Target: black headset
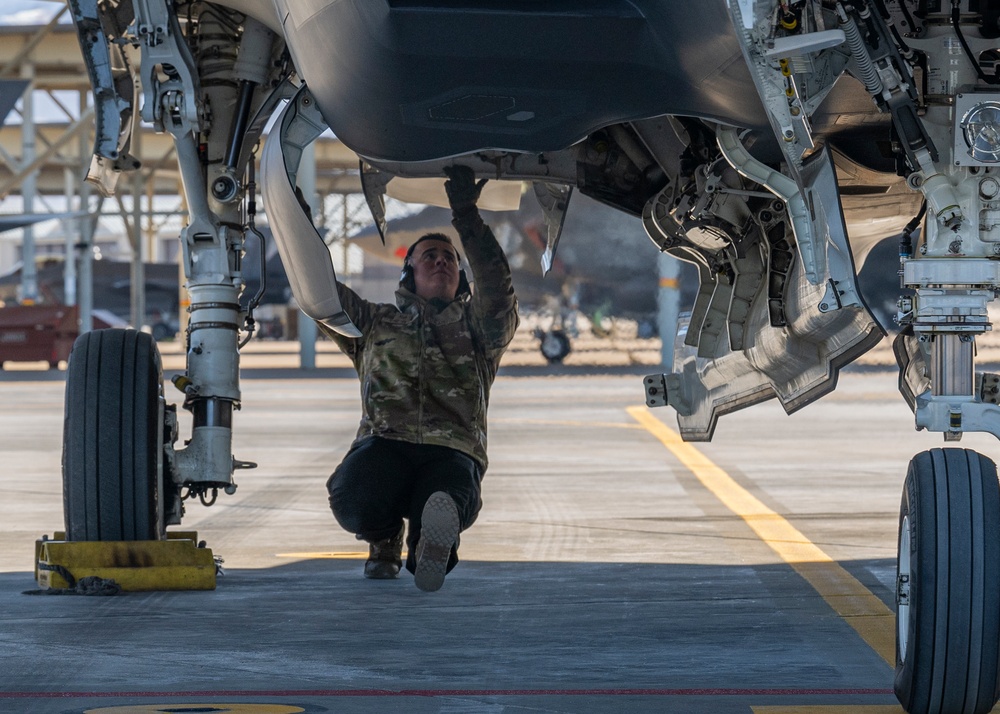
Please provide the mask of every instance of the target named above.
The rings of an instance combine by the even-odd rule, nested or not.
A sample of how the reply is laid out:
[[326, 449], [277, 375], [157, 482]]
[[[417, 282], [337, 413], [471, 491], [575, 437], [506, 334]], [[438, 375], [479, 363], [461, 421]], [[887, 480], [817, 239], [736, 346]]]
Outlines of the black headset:
[[[413, 267], [410, 260], [416, 246], [420, 243], [426, 240], [439, 240], [445, 242], [454, 247], [450, 238], [446, 235], [442, 233], [430, 233], [421, 237], [410, 246], [405, 256], [399, 280], [399, 285], [412, 293], [416, 294], [416, 288]], [[456, 296], [471, 292], [471, 289], [464, 269], [459, 269], [459, 282]]]
[[404, 263], [400, 276], [399, 285], [412, 293], [416, 294], [416, 289], [412, 266], [408, 263]]

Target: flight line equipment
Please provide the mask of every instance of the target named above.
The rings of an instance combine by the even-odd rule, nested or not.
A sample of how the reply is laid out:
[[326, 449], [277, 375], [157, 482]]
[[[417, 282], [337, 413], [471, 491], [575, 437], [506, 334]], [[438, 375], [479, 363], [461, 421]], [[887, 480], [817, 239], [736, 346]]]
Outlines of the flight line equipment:
[[205, 543], [197, 541], [197, 533], [192, 531], [168, 532], [165, 540], [125, 541], [66, 541], [64, 532], [56, 531], [51, 539], [45, 536], [36, 541], [35, 554], [35, 579], [43, 590], [72, 590], [83, 578], [96, 578], [125, 592], [142, 591], [215, 590], [219, 563]]

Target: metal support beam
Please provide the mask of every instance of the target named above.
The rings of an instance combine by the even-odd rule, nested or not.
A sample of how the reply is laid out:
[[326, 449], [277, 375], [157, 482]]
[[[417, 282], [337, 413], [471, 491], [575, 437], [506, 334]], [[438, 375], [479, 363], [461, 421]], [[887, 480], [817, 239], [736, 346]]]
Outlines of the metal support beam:
[[659, 279], [657, 328], [661, 339], [661, 364], [665, 372], [669, 373], [673, 368], [675, 340], [678, 325], [680, 298], [679, 282], [680, 260], [664, 252], [658, 256]]
[[61, 8], [46, 25], [38, 30], [28, 41], [0, 70], [0, 77], [16, 76], [18, 69], [21, 65], [31, 54], [38, 45], [44, 40], [51, 30], [59, 24], [59, 20], [69, 7], [66, 5]]
[[[142, 199], [144, 191], [143, 177], [140, 172], [133, 172], [131, 179], [131, 185], [133, 202], [132, 209], [132, 231], [130, 235], [132, 242], [131, 289], [130, 293], [131, 303], [131, 321], [134, 329], [141, 329], [145, 322], [146, 304], [144, 263], [146, 262], [145, 245], [142, 227]], [[132, 139], [132, 145], [135, 155], [141, 155], [141, 134], [138, 130], [137, 116], [133, 124]]]
[[21, 163], [5, 149], [0, 145], [0, 160], [13, 171], [19, 170]]
[[[22, 97], [22, 150], [23, 164], [29, 166], [35, 165], [35, 132], [33, 95], [34, 87], [33, 77], [34, 69], [32, 63], [24, 63], [22, 67], [22, 77], [29, 81]], [[38, 299], [37, 269], [35, 258], [34, 231], [32, 226], [27, 226], [22, 231], [22, 275], [20, 301], [25, 304], [32, 304]], [[22, 210], [27, 214], [33, 214], [37, 177], [33, 170], [21, 171]], [[5, 194], [0, 188], [0, 196]]]
[[[79, 223], [73, 219], [62, 220], [65, 242], [64, 277], [64, 303], [69, 306], [77, 305], [77, 269], [75, 247]], [[72, 210], [73, 198], [75, 194], [75, 178], [72, 170], [67, 167], [64, 171], [66, 211]]]
[[26, 131], [29, 124], [31, 125], [32, 141], [32, 153], [30, 157], [25, 154], [16, 173], [5, 180], [0, 186], [0, 198], [4, 197], [20, 183], [22, 187], [22, 192], [28, 176], [32, 175], [58, 153], [59, 149], [73, 138], [89, 129], [92, 124], [94, 116], [94, 111], [93, 107], [82, 108], [80, 118], [75, 122], [43, 153], [36, 157], [34, 153], [34, 123], [28, 112], [30, 89], [25, 93], [24, 116], [22, 131]]
[[[79, 136], [79, 154], [80, 162], [78, 175], [80, 179], [79, 206], [80, 217], [79, 228], [80, 241], [78, 245], [79, 264], [78, 279], [79, 330], [81, 334], [93, 329], [93, 280], [92, 276], [93, 248], [93, 240], [98, 216], [104, 200], [100, 197], [95, 217], [89, 214], [90, 206], [91, 185], [83, 179], [89, 168], [91, 156], [88, 136], [83, 132]], [[87, 104], [87, 94], [80, 91], [79, 101], [82, 114]]]

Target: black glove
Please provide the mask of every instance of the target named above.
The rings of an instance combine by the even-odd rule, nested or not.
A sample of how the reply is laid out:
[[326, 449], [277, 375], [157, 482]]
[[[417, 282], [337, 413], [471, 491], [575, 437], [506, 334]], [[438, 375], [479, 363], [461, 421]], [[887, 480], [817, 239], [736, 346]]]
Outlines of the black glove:
[[445, 189], [453, 212], [457, 214], [471, 213], [475, 208], [483, 187], [487, 183], [487, 179], [483, 179], [477, 182], [475, 180], [475, 173], [470, 167], [459, 165], [454, 165], [449, 167], [445, 167], [444, 171], [449, 180], [445, 181]]
[[300, 206], [311, 222], [313, 222], [312, 209], [305, 197], [300, 186], [295, 186], [295, 196]]

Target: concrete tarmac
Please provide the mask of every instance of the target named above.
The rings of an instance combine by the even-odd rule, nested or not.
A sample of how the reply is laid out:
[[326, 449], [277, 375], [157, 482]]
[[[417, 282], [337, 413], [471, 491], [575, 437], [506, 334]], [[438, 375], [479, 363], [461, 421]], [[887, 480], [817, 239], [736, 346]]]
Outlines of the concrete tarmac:
[[[226, 563], [215, 592], [131, 593], [113, 597], [31, 595], [33, 541], [62, 527], [60, 462], [63, 384], [53, 372], [4, 374], [0, 393], [0, 713], [209, 712], [276, 714], [335, 712], [655, 712], [769, 714], [900, 713], [892, 693], [896, 524], [906, 462], [918, 451], [943, 445], [940, 435], [915, 432], [891, 371], [846, 373], [837, 392], [789, 417], [775, 401], [721, 418], [713, 443], [686, 445], [676, 440], [673, 411], [643, 408], [642, 368], [609, 374], [525, 376], [526, 370], [506, 369], [496, 381], [490, 411], [491, 464], [484, 483], [484, 508], [476, 524], [462, 536], [461, 562], [438, 593], [421, 593], [406, 573], [397, 581], [367, 581], [361, 575], [365, 546], [337, 526], [328, 509], [324, 482], [351, 443], [360, 412], [357, 381], [344, 371], [248, 370], [242, 383], [244, 408], [235, 415], [235, 457], [260, 464], [237, 475], [239, 490], [208, 509], [190, 501], [183, 529], [194, 529]], [[967, 435], [961, 445], [997, 457], [1000, 452], [992, 436]], [[181, 438], [191, 433], [184, 413]]]

